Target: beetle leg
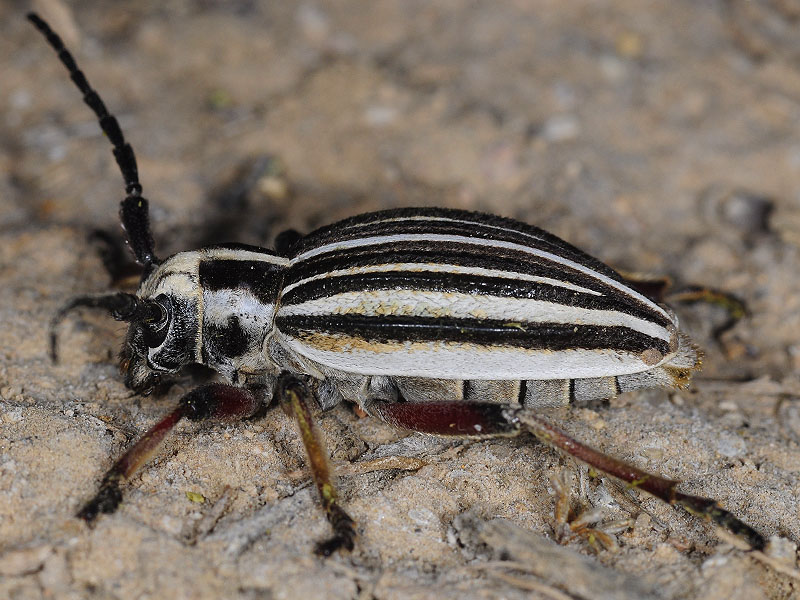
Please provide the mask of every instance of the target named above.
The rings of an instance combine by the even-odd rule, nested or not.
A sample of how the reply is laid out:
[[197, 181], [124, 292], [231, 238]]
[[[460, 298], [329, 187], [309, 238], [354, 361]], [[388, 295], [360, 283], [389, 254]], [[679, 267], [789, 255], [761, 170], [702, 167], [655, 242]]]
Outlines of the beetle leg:
[[609, 475], [616, 477], [632, 487], [643, 490], [670, 504], [679, 506], [691, 514], [715, 522], [743, 540], [753, 549], [763, 549], [766, 543], [763, 536], [712, 500], [679, 492], [675, 488], [680, 482], [649, 473], [598, 451], [579, 442], [532, 411], [513, 405], [490, 403], [458, 402], [392, 402], [370, 401], [363, 407], [371, 414], [393, 425], [423, 433], [469, 437], [514, 436], [525, 429], [541, 441], [562, 451]]
[[579, 442], [547, 421], [529, 411], [522, 411], [519, 415], [519, 419], [526, 429], [542, 441], [561, 450], [593, 467], [625, 482], [631, 487], [643, 490], [669, 504], [678, 505], [691, 514], [714, 522], [744, 540], [753, 549], [763, 549], [766, 543], [763, 536], [722, 507], [714, 500], [681, 493], [675, 489], [680, 482], [649, 473], [598, 451]]
[[727, 314], [726, 320], [712, 330], [712, 335], [718, 342], [722, 335], [731, 329], [742, 319], [748, 316], [749, 312], [745, 302], [734, 295], [723, 291], [708, 287], [696, 285], [689, 285], [679, 289], [673, 290], [673, 282], [668, 276], [654, 277], [633, 273], [621, 272], [627, 284], [657, 302], [672, 305], [678, 303], [688, 304], [703, 303], [722, 308]]
[[367, 413], [395, 426], [418, 432], [445, 436], [478, 437], [517, 436], [521, 430], [521, 425], [517, 416], [521, 409], [517, 406], [496, 403], [435, 401], [427, 402], [391, 402], [376, 400], [364, 402], [363, 408]]
[[667, 276], [652, 276], [618, 270], [627, 284], [641, 293], [659, 303], [664, 303], [669, 290], [673, 287], [673, 282], [671, 278]]
[[721, 336], [734, 327], [738, 322], [750, 314], [744, 301], [729, 293], [701, 286], [688, 286], [682, 289], [677, 290], [667, 295], [666, 300], [670, 303], [682, 303], [686, 304], [703, 303], [722, 308], [727, 314], [726, 320], [712, 329], [712, 335], [716, 341], [720, 341]]
[[277, 385], [277, 395], [285, 411], [296, 419], [309, 461], [309, 465], [325, 512], [334, 532], [333, 537], [317, 544], [316, 553], [323, 556], [329, 556], [342, 547], [351, 551], [354, 546], [355, 529], [353, 520], [341, 507], [333, 480], [332, 470], [322, 436], [313, 420], [307, 400], [311, 395], [305, 384], [298, 378], [285, 372], [279, 379]]
[[79, 512], [77, 516], [90, 523], [101, 513], [114, 513], [122, 499], [121, 484], [128, 480], [136, 471], [152, 458], [167, 435], [182, 418], [199, 421], [211, 418], [222, 420], [237, 420], [253, 415], [261, 405], [261, 399], [252, 391], [223, 384], [213, 383], [199, 387], [185, 395], [180, 401], [178, 407], [161, 420], [141, 437], [112, 467], [102, 479], [99, 491]]
[[106, 271], [110, 277], [110, 286], [119, 288], [137, 287], [141, 278], [142, 268], [130, 258], [123, 240], [119, 237], [101, 229], [94, 229], [89, 236], [89, 241], [94, 245]]
[[276, 237], [274, 243], [275, 249], [279, 256], [291, 257], [292, 252], [302, 238], [302, 234], [293, 229], [288, 229], [280, 232]]

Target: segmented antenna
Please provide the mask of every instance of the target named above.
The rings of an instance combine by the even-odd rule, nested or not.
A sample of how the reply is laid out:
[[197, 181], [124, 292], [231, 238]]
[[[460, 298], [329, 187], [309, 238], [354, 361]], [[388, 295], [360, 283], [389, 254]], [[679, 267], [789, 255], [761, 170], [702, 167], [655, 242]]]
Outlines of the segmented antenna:
[[144, 267], [143, 279], [148, 275], [153, 265], [159, 264], [154, 252], [154, 242], [150, 231], [147, 200], [141, 196], [142, 187], [139, 181], [137, 163], [133, 149], [125, 139], [117, 120], [107, 109], [99, 95], [90, 85], [83, 72], [79, 69], [73, 56], [65, 47], [62, 40], [38, 14], [30, 13], [26, 16], [44, 36], [68, 71], [72, 80], [83, 95], [83, 100], [95, 114], [102, 130], [113, 146], [113, 154], [125, 182], [126, 197], [120, 204], [120, 217], [122, 226], [126, 233], [127, 242], [137, 262]]
[[49, 329], [50, 351], [51, 361], [58, 363], [58, 326], [64, 319], [66, 315], [78, 308], [102, 309], [110, 313], [113, 318], [118, 321], [132, 322], [136, 321], [153, 323], [167, 318], [165, 310], [157, 301], [143, 300], [132, 294], [121, 292], [112, 294], [90, 295], [85, 295], [72, 298], [60, 308], [50, 321]]

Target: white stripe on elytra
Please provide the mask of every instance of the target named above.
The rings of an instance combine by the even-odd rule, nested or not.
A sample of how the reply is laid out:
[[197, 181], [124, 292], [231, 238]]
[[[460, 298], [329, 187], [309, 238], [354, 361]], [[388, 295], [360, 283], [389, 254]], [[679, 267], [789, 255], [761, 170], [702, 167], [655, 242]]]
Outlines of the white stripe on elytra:
[[582, 293], [603, 296], [601, 292], [582, 287], [574, 284], [546, 277], [536, 276], [518, 272], [448, 264], [426, 263], [385, 263], [387, 264], [358, 266], [345, 269], [341, 269], [315, 275], [285, 286], [282, 291], [283, 296], [294, 288], [315, 280], [332, 277], [354, 275], [367, 273], [412, 271], [413, 272], [436, 272], [483, 276], [535, 282], [563, 288]]
[[[488, 348], [450, 342], [404, 343], [385, 345], [382, 350], [356, 349], [326, 350], [276, 331], [280, 345], [287, 346], [300, 355], [330, 368], [362, 375], [379, 375], [471, 380], [532, 380], [604, 377], [636, 373], [653, 369], [655, 365], [647, 365], [634, 354], [604, 350], [573, 349], [554, 351], [528, 350], [517, 348]], [[346, 342], [346, 336], [324, 336], [332, 341]]]
[[627, 286], [605, 275], [574, 261], [564, 258], [552, 253], [516, 243], [499, 240], [489, 240], [456, 235], [434, 234], [394, 234], [394, 235], [363, 237], [326, 244], [302, 253], [290, 261], [290, 266], [296, 265], [302, 261], [318, 255], [358, 247], [396, 242], [414, 241], [429, 242], [450, 242], [489, 247], [500, 247], [522, 252], [549, 260], [576, 270], [596, 279], [637, 300], [663, 316], [671, 322], [675, 321], [674, 317], [657, 305], [651, 300]]
[[509, 323], [509, 327], [524, 328], [526, 324], [552, 323], [599, 326], [623, 326], [649, 336], [669, 342], [671, 337], [670, 332], [664, 327], [642, 318], [635, 317], [619, 311], [573, 307], [545, 301], [451, 292], [440, 292], [394, 289], [388, 290], [345, 292], [293, 305], [283, 305], [278, 310], [277, 317], [338, 315], [351, 314], [370, 316], [398, 316], [474, 318], [478, 327], [482, 319], [498, 319]]
[[506, 232], [510, 232], [522, 235], [537, 241], [544, 241], [544, 237], [533, 234], [532, 233], [509, 227], [487, 223], [479, 219], [471, 220], [440, 216], [428, 216], [419, 215], [415, 216], [408, 216], [384, 218], [379, 220], [352, 225], [349, 228], [367, 225], [407, 221], [439, 221], [453, 223], [472, 225], [477, 225]]

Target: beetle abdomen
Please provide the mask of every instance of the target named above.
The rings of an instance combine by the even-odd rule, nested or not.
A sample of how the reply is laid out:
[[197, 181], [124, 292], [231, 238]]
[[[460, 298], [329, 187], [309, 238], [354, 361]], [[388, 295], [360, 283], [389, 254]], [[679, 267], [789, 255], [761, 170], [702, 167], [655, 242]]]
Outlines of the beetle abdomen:
[[678, 350], [677, 325], [674, 315], [633, 289], [612, 269], [545, 231], [512, 220], [464, 211], [436, 209], [404, 209], [363, 215], [326, 227], [307, 236], [290, 263], [276, 316], [276, 335], [294, 352], [324, 366], [351, 373], [457, 379], [567, 379], [614, 376], [642, 372], [667, 362]]

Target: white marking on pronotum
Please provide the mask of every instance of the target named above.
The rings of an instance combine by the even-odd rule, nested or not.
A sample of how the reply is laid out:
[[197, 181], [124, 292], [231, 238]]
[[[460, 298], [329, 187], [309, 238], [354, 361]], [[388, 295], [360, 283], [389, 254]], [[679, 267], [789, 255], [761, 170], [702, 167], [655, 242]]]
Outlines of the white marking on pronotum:
[[214, 291], [204, 290], [203, 295], [205, 305], [204, 318], [204, 323], [224, 326], [232, 315], [243, 321], [242, 325], [251, 328], [256, 325], [260, 328], [271, 326], [274, 308], [274, 304], [263, 303], [251, 293], [245, 289], [219, 289]]
[[289, 262], [288, 258], [264, 252], [258, 252], [236, 248], [220, 248], [214, 247], [202, 250], [202, 259], [207, 260], [233, 260], [244, 261], [263, 262], [280, 266], [287, 266]]
[[290, 261], [290, 265], [295, 265], [303, 261], [318, 255], [351, 248], [396, 242], [450, 242], [489, 247], [500, 247], [522, 252], [549, 260], [588, 275], [614, 288], [623, 294], [633, 297], [670, 321], [674, 323], [675, 317], [646, 297], [624, 284], [581, 264], [546, 251], [507, 241], [468, 237], [456, 235], [430, 234], [396, 234], [392, 235], [367, 237], [341, 241], [323, 245], [304, 252]]

